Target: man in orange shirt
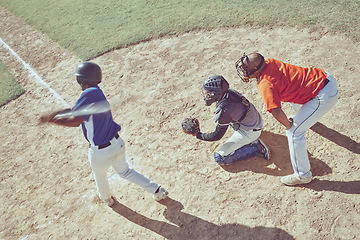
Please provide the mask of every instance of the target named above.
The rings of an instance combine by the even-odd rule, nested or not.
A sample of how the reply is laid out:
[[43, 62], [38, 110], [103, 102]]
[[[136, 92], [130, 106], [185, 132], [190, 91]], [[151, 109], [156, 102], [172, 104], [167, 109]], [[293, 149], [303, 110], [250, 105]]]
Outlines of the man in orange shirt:
[[[281, 178], [281, 182], [287, 185], [305, 184], [311, 182], [312, 178], [312, 174], [310, 170], [310, 164], [307, 152], [305, 135], [308, 129], [312, 126], [327, 112], [334, 106], [338, 98], [338, 90], [336, 80], [330, 73], [318, 68], [306, 68], [296, 66], [273, 59], [265, 59], [260, 53], [253, 53], [242, 57], [235, 64], [239, 76], [244, 82], [248, 82], [252, 78], [256, 78], [258, 90], [266, 106], [266, 110], [270, 112], [286, 129], [292, 165], [294, 173]], [[295, 116], [288, 118], [281, 108], [281, 102], [289, 102], [293, 107], [296, 112]]]

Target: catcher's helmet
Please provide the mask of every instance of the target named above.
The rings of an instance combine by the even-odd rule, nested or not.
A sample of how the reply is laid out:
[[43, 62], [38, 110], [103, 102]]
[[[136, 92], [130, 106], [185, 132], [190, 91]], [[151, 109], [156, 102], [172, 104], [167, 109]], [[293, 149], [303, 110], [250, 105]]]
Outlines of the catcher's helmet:
[[203, 84], [202, 88], [202, 92], [206, 106], [210, 106], [212, 103], [220, 100], [224, 94], [229, 88], [229, 84], [224, 77], [220, 75], [215, 75], [217, 76], [212, 76], [206, 79]]
[[77, 66], [76, 73], [72, 74], [77, 77], [77, 82], [81, 85], [97, 84], [101, 82], [102, 77], [102, 73], [101, 69], [96, 63], [90, 62], [82, 62]]

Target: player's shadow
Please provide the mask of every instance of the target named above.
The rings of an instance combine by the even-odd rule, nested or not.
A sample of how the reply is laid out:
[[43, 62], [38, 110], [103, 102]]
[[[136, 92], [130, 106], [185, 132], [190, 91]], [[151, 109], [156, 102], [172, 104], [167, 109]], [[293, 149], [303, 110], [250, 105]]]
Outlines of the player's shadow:
[[[286, 136], [266, 131], [262, 131], [261, 137], [270, 149], [271, 155], [270, 160], [266, 160], [262, 157], [255, 156], [247, 159], [235, 162], [233, 164], [222, 166], [225, 171], [236, 173], [234, 172], [250, 171], [276, 176], [282, 176], [287, 175], [293, 173], [288, 146], [288, 142]], [[308, 153], [311, 166], [311, 170], [314, 176], [322, 176], [328, 174], [332, 172], [331, 168], [326, 164], [320, 160], [316, 158], [310, 153]]]
[[313, 131], [342, 147], [343, 147], [354, 153], [359, 154], [360, 154], [360, 143], [357, 142], [353, 140], [349, 137], [338, 132], [326, 126], [319, 122], [318, 121], [315, 125], [310, 128]]
[[225, 239], [229, 240], [234, 239], [257, 239], [261, 240], [268, 239], [281, 239], [286, 240], [294, 239], [292, 236], [283, 230], [278, 228], [272, 228], [259, 226], [254, 228], [234, 223], [232, 224], [217, 225], [195, 216], [182, 212], [183, 206], [181, 203], [168, 197], [168, 198], [159, 202], [167, 207], [164, 212], [164, 217], [172, 223], [151, 219], [138, 213], [135, 211], [116, 201], [112, 208], [116, 212], [130, 221], [138, 225], [148, 229], [162, 236], [167, 239], [174, 240], [191, 240], [202, 239], [221, 240]]
[[348, 181], [350, 182], [342, 181], [334, 181], [324, 180], [314, 179], [313, 181], [308, 184], [304, 185], [301, 185], [301, 187], [312, 189], [316, 191], [333, 191], [340, 192], [348, 194], [360, 194], [360, 181]]

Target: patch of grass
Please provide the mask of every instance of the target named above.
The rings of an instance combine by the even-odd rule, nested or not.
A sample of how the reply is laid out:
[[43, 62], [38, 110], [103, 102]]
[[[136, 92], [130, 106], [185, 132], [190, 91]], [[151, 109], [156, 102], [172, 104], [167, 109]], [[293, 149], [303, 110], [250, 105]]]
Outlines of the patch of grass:
[[210, 29], [222, 27], [254, 25], [261, 26], [269, 25], [276, 26], [289, 26], [308, 27], [314, 30], [345, 34], [356, 41], [360, 40], [360, 0], [309, 0], [305, 1], [291, 0], [171, 0], [123, 0], [119, 1], [111, 0], [79, 0], [75, 1], [71, 0], [0, 0], [1, 5], [6, 7], [15, 14], [20, 16], [27, 22], [45, 33], [63, 46], [73, 51], [84, 61], [95, 57], [110, 50], [169, 34], [181, 33], [197, 29]]
[[22, 94], [23, 92], [24, 94], [24, 89], [16, 82], [12, 75], [8, 72], [6, 68], [0, 60], [0, 106], [4, 105], [8, 102], [16, 98]]

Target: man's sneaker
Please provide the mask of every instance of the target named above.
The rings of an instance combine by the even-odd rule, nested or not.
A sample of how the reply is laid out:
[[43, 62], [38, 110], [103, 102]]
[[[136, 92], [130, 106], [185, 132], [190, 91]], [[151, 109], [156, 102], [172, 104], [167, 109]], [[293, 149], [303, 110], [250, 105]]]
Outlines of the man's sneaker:
[[292, 186], [300, 184], [306, 184], [312, 181], [312, 177], [306, 178], [300, 178], [296, 176], [293, 174], [289, 175], [288, 175], [281, 178], [281, 182], [286, 185]]
[[163, 187], [159, 187], [153, 195], [153, 198], [157, 201], [159, 201], [166, 198], [168, 194], [168, 190], [167, 192]]
[[271, 159], [270, 158], [270, 153], [269, 149], [262, 139], [259, 136], [258, 143], [258, 147], [260, 151], [262, 156], [267, 160]]
[[106, 204], [110, 207], [114, 205], [115, 201], [112, 196], [111, 198], [104, 200], [105, 204]]

